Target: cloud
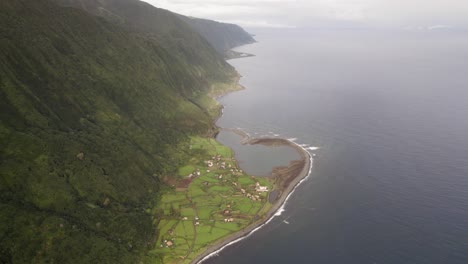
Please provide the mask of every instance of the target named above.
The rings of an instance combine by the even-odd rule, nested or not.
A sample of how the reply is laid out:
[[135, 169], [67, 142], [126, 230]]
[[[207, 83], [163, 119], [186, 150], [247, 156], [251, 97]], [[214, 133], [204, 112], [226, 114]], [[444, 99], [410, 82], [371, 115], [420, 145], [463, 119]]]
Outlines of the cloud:
[[452, 26], [444, 25], [431, 25], [433, 26], [429, 26], [428, 29], [429, 30], [441, 30], [454, 28]]
[[297, 26], [284, 24], [273, 23], [263, 20], [224, 20], [224, 22], [229, 23], [240, 25], [245, 26], [243, 27], [264, 28], [297, 28]]
[[332, 24], [346, 22], [350, 24], [357, 23], [361, 24], [404, 27], [408, 26], [419, 27], [429, 27], [433, 25], [458, 26], [468, 26], [468, 0], [463, 0], [144, 0], [156, 6], [168, 9], [181, 14], [224, 21], [235, 21], [239, 24], [246, 26], [277, 27], [297, 27], [312, 26], [318, 22], [328, 21]]

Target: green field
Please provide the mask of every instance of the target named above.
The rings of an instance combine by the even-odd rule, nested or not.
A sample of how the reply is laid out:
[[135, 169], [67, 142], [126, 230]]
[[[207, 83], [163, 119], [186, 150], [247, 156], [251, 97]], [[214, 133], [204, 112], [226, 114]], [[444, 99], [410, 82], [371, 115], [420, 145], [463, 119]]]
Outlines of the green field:
[[269, 178], [254, 178], [244, 173], [236, 166], [231, 149], [220, 144], [215, 139], [196, 137], [191, 138], [190, 150], [193, 154], [190, 164], [186, 164], [178, 169], [180, 180], [184, 180], [191, 174], [199, 171], [200, 175], [193, 177], [187, 188], [178, 188], [179, 191], [171, 190], [166, 192], [162, 197], [158, 207], [154, 209], [162, 219], [158, 225], [159, 232], [156, 247], [150, 254], [161, 255], [164, 263], [187, 263], [197, 255], [203, 252], [206, 248], [222, 238], [241, 230], [255, 221], [257, 216], [266, 212], [271, 205], [267, 201], [267, 193], [256, 193], [255, 188], [256, 183], [272, 189], [272, 183]]

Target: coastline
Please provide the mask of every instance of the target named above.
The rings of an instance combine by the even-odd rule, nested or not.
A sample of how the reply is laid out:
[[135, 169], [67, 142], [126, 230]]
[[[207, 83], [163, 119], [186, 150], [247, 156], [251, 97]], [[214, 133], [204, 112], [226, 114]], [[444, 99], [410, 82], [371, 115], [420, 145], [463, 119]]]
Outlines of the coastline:
[[[296, 150], [300, 154], [301, 160], [292, 160], [288, 166], [278, 167], [274, 167], [271, 174], [268, 177], [279, 179], [279, 184], [275, 183], [275, 188], [271, 190], [268, 199], [272, 207], [267, 212], [260, 216], [260, 219], [247, 226], [243, 229], [228, 236], [216, 242], [189, 262], [191, 264], [199, 264], [216, 255], [227, 247], [241, 241], [250, 236], [265, 225], [272, 221], [276, 216], [280, 216], [289, 198], [297, 187], [310, 175], [312, 169], [313, 157], [305, 148], [291, 140], [279, 137], [265, 137], [253, 138], [245, 132], [239, 129], [227, 128], [218, 127], [216, 124], [223, 114], [224, 106], [218, 102], [220, 98], [234, 92], [247, 89], [239, 83], [241, 76], [242, 75], [238, 74], [231, 85], [231, 89], [226, 90], [215, 93], [210, 93], [212, 98], [220, 104], [218, 115], [214, 120], [213, 124], [217, 131], [213, 136], [215, 139], [220, 129], [234, 132], [242, 137], [241, 144], [245, 144], [254, 145], [258, 144], [271, 147], [276, 146], [287, 146]], [[272, 202], [270, 194], [276, 191], [276, 196]], [[250, 56], [238, 56], [230, 59], [244, 58]], [[282, 175], [287, 178], [281, 179]], [[252, 54], [247, 55], [254, 56]]]
[[[300, 154], [302, 160], [291, 161], [287, 167], [275, 167], [270, 177], [281, 177], [279, 176], [275, 176], [275, 172], [281, 174], [281, 170], [285, 170], [289, 180], [285, 182], [288, 184], [278, 191], [281, 191], [273, 203], [269, 211], [263, 215], [261, 219], [244, 228], [244, 229], [216, 242], [216, 243], [206, 249], [203, 253], [199, 255], [190, 262], [192, 264], [202, 263], [204, 261], [216, 255], [225, 248], [242, 240], [248, 237], [265, 225], [269, 223], [276, 216], [280, 215], [288, 199], [294, 191], [310, 174], [313, 162], [312, 155], [304, 148], [298, 144], [288, 139], [275, 137], [275, 138], [264, 137], [262, 138], [250, 138], [246, 133], [241, 130], [235, 129], [228, 129], [243, 136], [242, 144], [249, 144], [253, 145], [258, 144], [269, 146], [276, 146], [280, 145], [292, 147]], [[290, 175], [288, 169], [295, 166], [294, 175]], [[297, 165], [299, 161], [301, 166], [300, 171], [297, 172]]]

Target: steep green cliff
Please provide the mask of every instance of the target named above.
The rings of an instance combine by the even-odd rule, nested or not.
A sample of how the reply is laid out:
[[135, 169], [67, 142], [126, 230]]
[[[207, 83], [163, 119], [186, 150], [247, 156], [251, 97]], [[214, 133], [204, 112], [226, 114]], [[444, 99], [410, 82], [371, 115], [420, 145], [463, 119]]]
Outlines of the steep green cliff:
[[[152, 7], [148, 3], [137, 0], [53, 0], [62, 5], [75, 7], [105, 18], [116, 23], [129, 27], [133, 30], [145, 33], [150, 34], [162, 44], [170, 48], [177, 47], [184, 50], [194, 58], [188, 57], [192, 63], [197, 63], [209, 61], [214, 59], [211, 52], [207, 50], [206, 40], [220, 54], [225, 55], [227, 51], [238, 46], [255, 42], [252, 36], [242, 28], [234, 24], [225, 23], [204, 19], [189, 17], [173, 13], [167, 10]], [[189, 45], [184, 45], [183, 41], [191, 44]]]
[[159, 190], [166, 187], [160, 181], [161, 177], [174, 174], [176, 168], [190, 158], [186, 152], [190, 135], [212, 133], [214, 120], [200, 99], [213, 83], [227, 82], [236, 77], [236, 73], [208, 43], [174, 14], [134, 0], [69, 1], [35, 0], [1, 0], [0, 5], [0, 263], [136, 263], [147, 261], [144, 257], [146, 250], [152, 247], [157, 233], [158, 216], [150, 213], [150, 209], [157, 203]]
[[[136, 0], [52, 0], [64, 6], [70, 6], [84, 10], [92, 14], [97, 15], [122, 26], [133, 32], [137, 32], [142, 35], [151, 39], [171, 52], [174, 57], [181, 58], [184, 63], [188, 63], [192, 66], [201, 66], [200, 70], [202, 74], [209, 75], [218, 74], [220, 64], [225, 64], [221, 57], [213, 52], [212, 45], [210, 46], [207, 40], [180, 19], [180, 16], [167, 10], [157, 8], [150, 5], [148, 3]], [[210, 21], [214, 24], [218, 22]]]
[[225, 54], [231, 49], [238, 46], [255, 42], [254, 38], [247, 32], [239, 26], [234, 24], [223, 23], [204, 19], [189, 17], [182, 16], [180, 17], [195, 30], [208, 40], [213, 47], [221, 54]]

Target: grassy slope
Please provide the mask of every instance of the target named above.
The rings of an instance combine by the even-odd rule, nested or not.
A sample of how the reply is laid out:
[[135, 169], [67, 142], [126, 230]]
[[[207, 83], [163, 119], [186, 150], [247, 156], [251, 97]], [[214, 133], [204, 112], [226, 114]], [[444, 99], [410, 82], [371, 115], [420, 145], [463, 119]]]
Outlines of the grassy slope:
[[[190, 158], [184, 150], [189, 143], [188, 135], [203, 133], [212, 128], [212, 118], [191, 99], [203, 94], [210, 83], [224, 81], [232, 77], [233, 71], [206, 47], [201, 51], [211, 54], [206, 60], [198, 61], [190, 42], [180, 40], [177, 36], [185, 31], [170, 30], [168, 35], [137, 31], [126, 25], [118, 25], [76, 9], [59, 7], [45, 0], [1, 0], [0, 6], [0, 263], [136, 263], [153, 244], [157, 231], [153, 223], [153, 216], [147, 209], [153, 207], [159, 192], [161, 175], [176, 174], [176, 169]], [[204, 45], [202, 40], [194, 46]]]

